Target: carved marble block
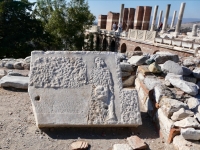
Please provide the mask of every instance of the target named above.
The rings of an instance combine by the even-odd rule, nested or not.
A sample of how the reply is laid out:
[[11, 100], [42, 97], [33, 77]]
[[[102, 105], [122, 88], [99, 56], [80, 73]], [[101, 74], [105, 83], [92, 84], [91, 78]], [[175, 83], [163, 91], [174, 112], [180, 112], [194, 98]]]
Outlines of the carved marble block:
[[126, 89], [122, 88], [121, 72], [119, 64], [120, 62], [117, 53], [107, 52], [82, 52], [50, 51], [46, 52], [38, 51], [33, 51], [31, 55], [31, 61], [30, 78], [28, 91], [31, 98], [32, 104], [37, 126], [40, 127], [69, 126], [137, 126], [142, 124], [138, 100], [138, 96], [136, 90]]

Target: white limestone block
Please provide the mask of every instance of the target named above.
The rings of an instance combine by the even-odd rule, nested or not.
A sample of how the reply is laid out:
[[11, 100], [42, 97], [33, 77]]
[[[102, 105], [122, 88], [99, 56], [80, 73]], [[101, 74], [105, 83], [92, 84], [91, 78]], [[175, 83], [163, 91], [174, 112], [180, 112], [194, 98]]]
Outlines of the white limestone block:
[[174, 112], [171, 118], [173, 121], [181, 120], [187, 117], [194, 116], [194, 112], [193, 112], [189, 110], [185, 110], [184, 108], [182, 108], [176, 112]]
[[121, 71], [119, 63], [120, 63], [117, 53], [109, 52], [99, 52], [75, 51], [77, 52], [51, 51], [46, 52], [38, 51], [33, 51], [31, 57], [30, 82], [28, 91], [31, 99], [35, 117], [37, 126], [39, 127], [68, 126], [137, 126], [142, 124], [138, 101], [138, 96], [136, 90], [128, 90], [122, 89]]
[[189, 128], [183, 129], [182, 127], [181, 131], [181, 135], [185, 138], [183, 139], [192, 140], [200, 140], [200, 130], [196, 130], [193, 128]]
[[175, 126], [183, 128], [193, 127], [194, 128], [200, 128], [200, 125], [194, 117], [188, 117], [180, 121], [176, 121], [174, 124]]

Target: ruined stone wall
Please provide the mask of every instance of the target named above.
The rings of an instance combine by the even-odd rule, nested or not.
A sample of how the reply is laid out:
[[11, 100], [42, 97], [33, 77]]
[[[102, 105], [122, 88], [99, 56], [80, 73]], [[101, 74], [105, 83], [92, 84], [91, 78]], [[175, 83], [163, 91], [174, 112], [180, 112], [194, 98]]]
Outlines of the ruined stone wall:
[[134, 19], [134, 29], [141, 29], [142, 25], [144, 11], [144, 7], [142, 6], [137, 6]]
[[115, 21], [118, 26], [119, 14], [119, 13], [108, 12], [107, 18], [106, 29], [107, 30], [112, 30], [112, 26]]
[[99, 15], [98, 20], [98, 25], [100, 28], [101, 29], [106, 29], [107, 17], [107, 15]]
[[142, 28], [140, 29], [144, 30], [148, 30], [149, 28], [150, 19], [151, 15], [152, 7], [148, 6], [144, 6], [144, 13], [143, 17]]

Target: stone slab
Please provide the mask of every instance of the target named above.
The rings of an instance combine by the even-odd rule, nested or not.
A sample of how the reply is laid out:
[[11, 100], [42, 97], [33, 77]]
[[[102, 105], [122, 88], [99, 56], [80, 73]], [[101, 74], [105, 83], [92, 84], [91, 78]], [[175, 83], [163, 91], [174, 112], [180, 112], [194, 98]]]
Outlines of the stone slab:
[[137, 91], [132, 89], [123, 89], [122, 86], [120, 63], [117, 53], [109, 52], [76, 52], [50, 51], [46, 52], [38, 51], [33, 51], [31, 55], [30, 82], [28, 91], [31, 99], [37, 126], [40, 127], [73, 126], [137, 126], [142, 124], [140, 111], [139, 107]]

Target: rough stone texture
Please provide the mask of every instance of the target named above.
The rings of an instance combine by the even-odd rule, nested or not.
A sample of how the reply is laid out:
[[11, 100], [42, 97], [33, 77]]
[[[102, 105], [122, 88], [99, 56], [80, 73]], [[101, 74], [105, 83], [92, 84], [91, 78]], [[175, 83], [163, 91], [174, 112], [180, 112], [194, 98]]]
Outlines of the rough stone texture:
[[113, 150], [134, 150], [127, 144], [114, 144], [113, 146]]
[[157, 85], [162, 83], [155, 77], [153, 76], [146, 76], [144, 80], [144, 83], [149, 90], [151, 90]]
[[177, 63], [174, 62], [170, 60], [169, 60], [165, 62], [162, 68], [163, 70], [162, 71], [166, 73], [173, 73], [179, 75], [183, 75], [183, 70], [181, 66]]
[[128, 137], [127, 140], [130, 146], [134, 149], [145, 149], [147, 146], [142, 139], [141, 139], [137, 136], [130, 136], [132, 137]]
[[130, 64], [126, 62], [121, 62], [120, 65], [120, 67], [122, 71], [131, 72], [136, 71], [136, 69]]
[[195, 68], [193, 71], [193, 76], [197, 78], [198, 79], [200, 79], [200, 68]]
[[28, 85], [29, 77], [17, 76], [13, 76], [7, 75], [0, 79], [0, 83], [1, 87], [12, 87], [22, 89], [28, 89]]
[[13, 66], [15, 69], [20, 69], [18, 70], [24, 69], [22, 65], [24, 63], [20, 62], [15, 62]]
[[183, 76], [183, 80], [189, 82], [196, 83], [197, 81], [197, 79], [192, 77]]
[[124, 81], [123, 82], [123, 87], [127, 87], [134, 86], [134, 82], [136, 77], [137, 76], [133, 75], [131, 76], [127, 79]]
[[133, 56], [127, 61], [132, 65], [139, 66], [139, 65], [143, 65], [148, 58], [147, 56]]
[[182, 66], [183, 71], [183, 75], [188, 76], [192, 74], [192, 71], [188, 68], [184, 66]]
[[176, 112], [174, 112], [171, 118], [173, 121], [176, 121], [184, 119], [187, 117], [195, 116], [194, 115], [194, 113], [192, 111], [186, 110], [183, 108], [180, 109]]
[[196, 113], [194, 117], [196, 118], [199, 123], [200, 121], [200, 113]]
[[200, 59], [196, 57], [187, 57], [187, 58], [183, 60], [183, 65], [188, 67], [191, 66], [200, 64]]
[[78, 52], [48, 51], [50, 52], [32, 51], [31, 64], [30, 77], [29, 92], [33, 106], [37, 126], [41, 127], [56, 126], [134, 126], [142, 125], [138, 102], [138, 98], [136, 90], [126, 89], [122, 89], [121, 73], [120, 69], [119, 60], [117, 53], [107, 52]]
[[144, 7], [142, 6], [137, 6], [135, 13], [134, 22], [134, 29], [139, 29], [140, 30], [142, 26], [143, 17], [144, 11]]
[[99, 15], [98, 18], [98, 25], [100, 28], [101, 29], [106, 29], [107, 17], [107, 15]]
[[81, 149], [79, 150], [83, 149], [87, 149], [89, 145], [88, 144], [87, 142], [83, 141], [76, 141], [77, 142], [73, 142], [71, 145], [72, 150], [74, 150]]
[[117, 25], [118, 23], [119, 17], [119, 13], [115, 13], [110, 11], [109, 13], [108, 11], [107, 17], [106, 26], [106, 30], [112, 30], [112, 26], [115, 21]]
[[184, 139], [182, 135], [180, 135], [175, 137], [174, 136], [173, 142], [174, 146], [179, 150], [199, 150], [200, 148], [200, 142], [189, 141]]
[[121, 72], [122, 77], [127, 77], [131, 76], [131, 72]]
[[200, 101], [196, 98], [194, 97], [192, 97], [186, 100], [186, 101], [189, 108], [189, 109], [193, 109], [192, 110], [197, 108], [198, 106], [199, 104], [200, 106]]
[[162, 64], [169, 60], [176, 62], [176, 63], [179, 62], [179, 58], [178, 55], [167, 52], [158, 52], [154, 55], [156, 55], [155, 59], [154, 59], [156, 63], [161, 64]]
[[162, 97], [164, 96], [169, 98], [173, 98], [171, 99], [175, 98], [175, 96], [173, 92], [168, 88], [164, 85], [163, 84], [159, 84], [155, 86], [154, 89], [154, 94], [156, 102], [159, 103]]
[[1, 69], [0, 70], [0, 79], [6, 75], [6, 71]]
[[188, 117], [180, 121], [176, 121], [174, 124], [175, 126], [183, 128], [193, 127], [194, 128], [200, 128], [200, 125], [194, 117]]
[[180, 108], [186, 108], [186, 109], [188, 108], [187, 104], [184, 103], [174, 99], [166, 98], [162, 98], [160, 102], [160, 104], [161, 108], [166, 115], [166, 116], [170, 118], [174, 112], [178, 111]]
[[155, 73], [161, 73], [162, 71], [160, 66], [155, 62], [151, 64], [150, 64], [148, 68], [150, 72]]
[[174, 79], [178, 79], [176, 80], [180, 79], [178, 80], [183, 80], [183, 79], [182, 75], [176, 75], [172, 73], [168, 73], [165, 77], [165, 81], [169, 81], [169, 79], [173, 78]]
[[192, 140], [200, 140], [200, 130], [196, 130], [193, 128], [187, 128], [185, 129], [181, 129], [181, 135], [185, 138], [183, 139]]
[[5, 63], [4, 67], [5, 67], [9, 69], [14, 69], [14, 63], [16, 62], [12, 61], [9, 61]]
[[171, 75], [171, 77], [167, 75], [165, 78], [165, 80], [171, 81], [170, 82], [171, 84], [176, 87], [179, 88], [186, 93], [187, 93], [194, 96], [198, 94], [198, 91], [199, 87], [195, 84], [191, 82], [183, 81], [185, 80], [179, 79], [182, 77], [178, 78], [180, 77], [174, 77], [176, 76], [172, 77]]

